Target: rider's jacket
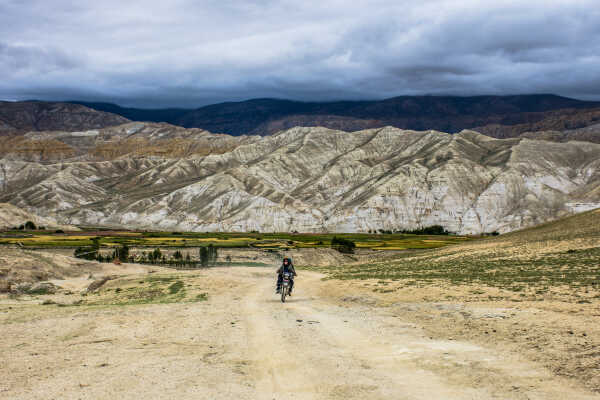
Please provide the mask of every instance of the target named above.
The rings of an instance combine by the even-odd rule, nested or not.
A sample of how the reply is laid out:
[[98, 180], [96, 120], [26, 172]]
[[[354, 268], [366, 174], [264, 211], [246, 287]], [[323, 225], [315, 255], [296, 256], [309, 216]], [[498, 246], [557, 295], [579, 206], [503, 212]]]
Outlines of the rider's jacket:
[[277, 271], [277, 273], [281, 275], [284, 272], [289, 272], [293, 274], [295, 276], [297, 275], [295, 271], [295, 269], [292, 263], [287, 264], [287, 268], [283, 263], [281, 266]]

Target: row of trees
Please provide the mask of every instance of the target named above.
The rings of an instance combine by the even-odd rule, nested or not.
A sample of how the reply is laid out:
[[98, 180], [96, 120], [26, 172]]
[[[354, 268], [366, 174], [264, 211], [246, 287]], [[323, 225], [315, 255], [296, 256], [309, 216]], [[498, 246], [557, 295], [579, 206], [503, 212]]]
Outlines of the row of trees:
[[100, 251], [100, 246], [98, 238], [93, 238], [91, 246], [82, 246], [75, 249], [74, 254], [75, 257], [102, 262], [113, 262], [118, 259], [121, 262], [132, 262], [146, 264], [172, 266], [176, 268], [195, 268], [212, 266], [216, 265], [218, 256], [218, 249], [211, 244], [204, 247], [200, 247], [197, 259], [192, 259], [189, 253], [183, 254], [179, 249], [170, 255], [162, 252], [160, 248], [156, 248], [152, 251], [148, 252], [144, 251], [132, 255], [128, 246], [124, 243], [119, 247], [114, 249], [112, 253], [104, 254]]
[[335, 249], [340, 252], [343, 253], [349, 254], [353, 254], [356, 247], [356, 246], [355, 242], [351, 241], [351, 240], [340, 237], [338, 237], [334, 236], [331, 241], [331, 248]]
[[380, 229], [376, 231], [369, 231], [369, 233], [392, 234], [399, 233], [403, 234], [426, 235], [448, 235], [452, 232], [447, 231], [443, 226], [439, 225], [433, 225], [429, 226], [420, 228], [412, 230], [388, 230]]
[[18, 226], [13, 227], [12, 229], [15, 230], [44, 230], [47, 229], [43, 226], [41, 226], [37, 227], [34, 222], [30, 221], [25, 222], [25, 223]]

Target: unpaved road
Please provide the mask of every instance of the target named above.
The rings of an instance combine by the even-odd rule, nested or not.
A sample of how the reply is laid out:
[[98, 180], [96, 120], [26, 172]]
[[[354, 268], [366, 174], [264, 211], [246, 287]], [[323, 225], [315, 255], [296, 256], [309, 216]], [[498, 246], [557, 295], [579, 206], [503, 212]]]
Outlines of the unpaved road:
[[194, 303], [156, 304], [132, 306], [64, 307], [15, 304], [6, 299], [0, 305], [1, 364], [0, 399], [370, 399], [599, 399], [598, 395], [584, 390], [572, 381], [555, 377], [541, 367], [514, 355], [456, 340], [434, 340], [420, 327], [406, 321], [391, 308], [379, 308], [340, 300], [342, 293], [331, 293], [318, 274], [300, 271], [296, 293], [283, 305], [273, 292], [274, 274], [272, 269], [254, 268], [219, 268], [190, 274], [186, 284], [199, 285], [209, 293], [209, 301]]

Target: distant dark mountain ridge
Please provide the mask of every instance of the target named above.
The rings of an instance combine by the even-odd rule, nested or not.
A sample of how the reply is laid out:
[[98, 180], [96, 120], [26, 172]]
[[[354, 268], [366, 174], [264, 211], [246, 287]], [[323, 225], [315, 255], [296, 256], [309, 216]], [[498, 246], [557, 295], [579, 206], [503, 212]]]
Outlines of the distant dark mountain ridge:
[[129, 122], [129, 120], [119, 115], [87, 107], [83, 105], [69, 103], [32, 101], [12, 102], [0, 101], [0, 135], [9, 135], [37, 131], [72, 131], [96, 129], [119, 125]]
[[[600, 109], [600, 102], [584, 101], [548, 94], [529, 95], [497, 96], [401, 96], [383, 100], [367, 101], [306, 102], [277, 99], [255, 99], [238, 102], [228, 102], [205, 106], [194, 110], [177, 108], [154, 109], [125, 108], [111, 103], [72, 102], [102, 111], [114, 113], [135, 121], [166, 122], [176, 125], [201, 128], [209, 131], [234, 135], [251, 134], [268, 135], [297, 125], [306, 126], [321, 126], [349, 131], [380, 127], [388, 125], [404, 129], [421, 130], [432, 129], [454, 133], [465, 129], [494, 125], [493, 131], [502, 137], [515, 136], [526, 131], [528, 127], [548, 118], [547, 113], [552, 113], [553, 120], [560, 120], [561, 110], [570, 110], [571, 120], [568, 130], [589, 125], [589, 116], [578, 123], [577, 110]], [[549, 122], [541, 124], [547, 129], [566, 128]], [[508, 129], [504, 132], [502, 126], [521, 125], [516, 129]]]
[[184, 115], [193, 111], [193, 109], [173, 108], [149, 109], [122, 107], [116, 104], [103, 102], [68, 101], [69, 103], [78, 104], [97, 110], [116, 114], [124, 117], [132, 121], [157, 122], [167, 122], [176, 125], [180, 125], [175, 122]]

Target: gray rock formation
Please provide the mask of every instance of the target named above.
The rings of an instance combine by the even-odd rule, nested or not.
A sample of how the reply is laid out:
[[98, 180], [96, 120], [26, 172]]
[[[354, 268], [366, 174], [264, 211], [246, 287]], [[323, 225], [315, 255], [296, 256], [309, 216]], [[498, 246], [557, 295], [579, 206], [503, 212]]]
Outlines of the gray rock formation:
[[[94, 139], [78, 142], [63, 133], [42, 133], [35, 140], [68, 142], [73, 150], [58, 161], [32, 162], [29, 156], [5, 148], [0, 165], [0, 199], [41, 215], [52, 214], [62, 223], [119, 226], [138, 228], [201, 231], [318, 231], [341, 232], [408, 229], [437, 224], [458, 233], [505, 232], [540, 223], [571, 213], [600, 206], [600, 145], [584, 142], [559, 143], [523, 138], [499, 140], [469, 130], [454, 135], [433, 131], [406, 131], [390, 127], [348, 133], [321, 128], [293, 128], [269, 137], [213, 135], [203, 130], [187, 130], [163, 124], [137, 124], [77, 134]], [[107, 147], [119, 150], [105, 153], [96, 150]]]

